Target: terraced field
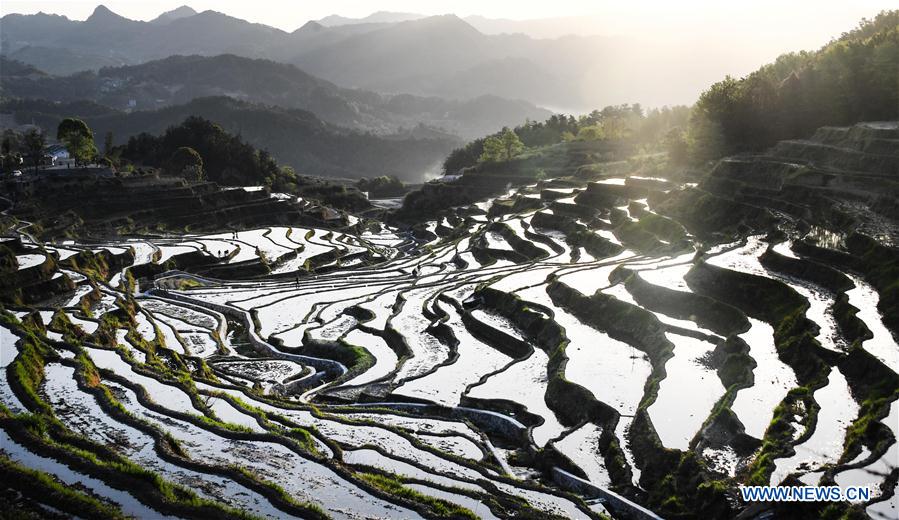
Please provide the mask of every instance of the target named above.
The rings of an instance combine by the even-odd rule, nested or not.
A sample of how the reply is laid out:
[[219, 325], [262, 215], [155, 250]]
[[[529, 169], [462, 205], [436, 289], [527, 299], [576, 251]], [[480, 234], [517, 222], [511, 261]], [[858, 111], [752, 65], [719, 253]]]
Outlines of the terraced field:
[[[736, 493], [738, 484], [865, 484], [874, 491], [869, 502], [831, 505], [837, 512], [896, 518], [899, 355], [894, 309], [897, 254], [888, 233], [875, 238], [824, 225], [777, 201], [780, 193], [740, 193], [728, 164], [698, 186], [639, 174], [570, 176], [513, 186], [505, 195], [447, 211], [411, 232], [364, 219], [340, 230], [285, 226], [159, 239], [145, 238], [96, 243], [34, 241], [26, 224], [2, 243], [16, 272], [5, 281], [0, 382], [3, 473], [53, 490], [15, 498], [23, 509], [46, 507], [85, 516], [415, 518], [419, 517], [548, 518], [638, 517], [654, 514], [676, 517], [733, 517], [746, 508]], [[716, 219], [726, 213], [730, 225], [706, 226], [701, 215]], [[795, 507], [793, 517], [816, 517], [822, 510]], [[59, 486], [81, 482], [64, 493]]]

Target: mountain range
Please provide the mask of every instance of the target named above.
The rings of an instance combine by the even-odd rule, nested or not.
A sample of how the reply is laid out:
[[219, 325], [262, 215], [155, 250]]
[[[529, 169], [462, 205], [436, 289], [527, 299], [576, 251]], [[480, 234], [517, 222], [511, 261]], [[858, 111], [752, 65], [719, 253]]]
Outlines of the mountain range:
[[[142, 132], [157, 133], [193, 114], [210, 119], [303, 174], [353, 178], [391, 174], [408, 181], [419, 181], [439, 164], [448, 152], [463, 142], [528, 120], [544, 120], [553, 111], [579, 112], [609, 104], [639, 101], [647, 106], [678, 96], [691, 100], [708, 84], [701, 70], [714, 60], [716, 49], [696, 49], [692, 74], [672, 74], [675, 67], [684, 67], [680, 48], [630, 42], [620, 38], [575, 35], [542, 39], [519, 33], [486, 34], [518, 22], [446, 15], [436, 16], [381, 12], [359, 20], [330, 15], [289, 32], [208, 10], [199, 13], [186, 5], [145, 22], [127, 19], [101, 5], [83, 22], [52, 14], [8, 14], [0, 19], [0, 110], [18, 124], [33, 122], [51, 131], [62, 117], [81, 116], [99, 136], [111, 131], [117, 144]], [[712, 66], [708, 75], [717, 80], [718, 70]], [[478, 30], [489, 21], [493, 29]]]
[[[133, 65], [177, 55], [213, 56], [223, 54], [266, 59], [296, 65], [307, 73], [347, 88], [462, 99], [489, 94], [510, 99], [521, 99], [546, 107], [584, 110], [610, 104], [638, 101], [648, 106], [692, 102], [703, 87], [720, 77], [723, 63], [732, 57], [726, 50], [703, 46], [668, 45], [597, 36], [568, 36], [541, 40], [524, 34], [486, 34], [472, 25], [477, 19], [464, 20], [454, 15], [419, 17], [413, 15], [384, 13], [350, 23], [332, 16], [319, 22], [311, 21], [292, 32], [242, 20], [211, 10], [197, 13], [185, 6], [148, 22], [129, 20], [100, 5], [84, 22], [42, 13], [31, 15], [9, 14], [0, 19], [0, 48], [3, 54], [55, 75], [112, 66]], [[683, 63], [683, 56], [691, 56], [690, 74], [670, 75], [672, 63]]]
[[0, 92], [7, 96], [23, 98], [39, 98], [65, 103], [80, 100], [90, 100], [122, 111], [149, 110], [186, 103], [196, 98], [223, 95], [251, 102], [310, 111], [327, 123], [384, 135], [423, 125], [468, 139], [496, 131], [503, 126], [518, 124], [526, 118], [541, 120], [549, 116], [550, 112], [523, 101], [506, 100], [495, 96], [482, 96], [466, 100], [456, 100], [408, 95], [384, 95], [369, 91], [341, 88], [332, 83], [307, 74], [295, 66], [266, 60], [227, 55], [209, 57], [195, 56], [175, 56], [131, 66], [105, 67], [97, 71], [86, 71], [66, 76], [54, 76], [20, 63], [0, 57], [3, 73], [0, 77]]
[[344, 25], [348, 25], [378, 23], [393, 23], [416, 20], [427, 17], [427, 15], [407, 12], [378, 11], [362, 18], [354, 18], [337, 15], [331, 15], [316, 21], [325, 26], [332, 27]]
[[[468, 15], [462, 19], [483, 34], [524, 34], [534, 38], [555, 38], [572, 35], [588, 36], [598, 34], [598, 28], [602, 26], [602, 21], [598, 15], [557, 17], [519, 20], [500, 18], [491, 18], [479, 15]], [[361, 18], [355, 18], [333, 15], [318, 20], [322, 25], [333, 27], [342, 25], [376, 23], [392, 23], [422, 19], [428, 16], [418, 13], [379, 11]]]

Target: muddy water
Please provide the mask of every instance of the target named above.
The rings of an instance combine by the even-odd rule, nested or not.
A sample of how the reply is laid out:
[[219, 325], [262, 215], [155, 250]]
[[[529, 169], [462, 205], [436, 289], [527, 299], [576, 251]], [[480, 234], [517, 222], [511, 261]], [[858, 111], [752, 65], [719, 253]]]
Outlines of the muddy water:
[[814, 322], [820, 328], [817, 338], [823, 348], [836, 352], [843, 352], [844, 344], [840, 338], [831, 308], [835, 296], [814, 285], [798, 281], [769, 271], [759, 262], [758, 257], [767, 249], [767, 244], [757, 235], [748, 239], [746, 245], [712, 257], [707, 260], [710, 264], [756, 275], [779, 280], [801, 295], [810, 303], [805, 316]]
[[394, 426], [411, 431], [437, 435], [454, 433], [465, 436], [471, 439], [475, 439], [479, 437], [478, 433], [465, 423], [410, 416], [405, 416], [385, 413], [379, 414], [357, 413], [353, 413], [346, 416], [351, 419], [369, 420], [386, 425]]
[[18, 354], [18, 350], [15, 345], [19, 341], [19, 337], [14, 334], [4, 326], [0, 325], [0, 401], [14, 413], [21, 413], [27, 410], [25, 407], [14, 393], [7, 380], [7, 368], [14, 360]]
[[602, 428], [592, 423], [588, 423], [573, 431], [560, 440], [554, 441], [553, 445], [562, 453], [568, 457], [580, 467], [587, 475], [590, 481], [597, 485], [607, 487], [611, 485], [611, 478], [600, 453], [599, 444]]
[[576, 289], [583, 294], [587, 296], [592, 296], [597, 290], [610, 286], [609, 277], [610, 273], [620, 265], [617, 261], [632, 257], [633, 253], [626, 251], [619, 255], [595, 267], [578, 270], [560, 277], [560, 281], [571, 287]]
[[653, 424], [664, 446], [670, 448], [685, 450], [689, 448], [690, 441], [698, 431], [717, 401], [724, 394], [724, 388], [716, 373], [702, 364], [702, 358], [715, 347], [710, 343], [690, 337], [673, 334], [667, 334], [668, 339], [674, 344], [674, 356], [667, 361], [665, 368], [667, 375], [660, 384], [656, 401], [650, 406], [648, 411]]
[[561, 434], [564, 428], [547, 405], [544, 398], [547, 386], [547, 369], [548, 357], [541, 349], [534, 349], [533, 354], [526, 359], [514, 362], [506, 369], [490, 377], [483, 383], [471, 388], [468, 394], [472, 397], [484, 399], [504, 399], [516, 402], [525, 406], [529, 412], [544, 418], [544, 423], [534, 428], [532, 432], [535, 443], [539, 446], [545, 445], [547, 441]]
[[[869, 464], [841, 472], [835, 475], [834, 479], [837, 485], [844, 487], [849, 486], [868, 486], [872, 491], [876, 501], [881, 496], [880, 487], [888, 475], [899, 466], [899, 441], [895, 440], [899, 438], [899, 401], [893, 401], [891, 405], [887, 416], [881, 422], [893, 432], [894, 440], [883, 455]], [[899, 495], [894, 494], [890, 499], [878, 501], [868, 506], [866, 511], [872, 518], [896, 518], [896, 513], [899, 508]]]
[[348, 463], [375, 467], [403, 476], [422, 480], [445, 486], [476, 491], [481, 491], [481, 487], [475, 484], [450, 478], [423, 470], [411, 464], [383, 455], [376, 450], [368, 449], [360, 449], [358, 450], [346, 450], [343, 454], [343, 460]]
[[470, 510], [477, 516], [485, 520], [499, 520], [492, 513], [487, 505], [480, 501], [464, 495], [444, 491], [431, 487], [419, 484], [412, 484], [407, 487], [433, 497], [439, 498], [464, 507]]
[[[474, 288], [484, 285], [520, 297], [527, 305], [563, 326], [567, 337], [565, 376], [622, 414], [614, 432], [637, 482], [641, 476], [625, 436], [652, 370], [645, 355], [556, 307], [545, 291], [550, 274], [587, 296], [599, 290], [637, 306], [624, 284], [609, 286], [609, 274], [621, 264], [656, 286], [689, 292], [683, 277], [693, 265], [693, 251], [674, 256], [640, 255], [628, 250], [612, 258], [594, 258], [559, 231], [529, 226], [535, 210], [498, 217], [520, 238], [547, 252], [547, 258], [517, 265], [505, 260], [481, 264], [474, 259], [480, 247], [511, 251], [510, 241], [485, 229], [487, 217], [439, 220], [442, 226], [460, 229], [466, 236], [449, 240], [434, 237], [426, 245], [388, 227], [380, 233], [354, 237], [346, 231], [277, 227], [133, 244], [140, 262], [149, 262], [158, 249], [165, 258], [187, 251], [235, 252], [233, 262], [297, 254], [274, 265], [276, 275], [304, 269], [308, 257], [330, 251], [348, 254], [374, 246], [381, 256], [374, 265], [360, 260], [333, 260], [331, 273], [303, 274], [302, 279], [265, 277], [243, 280], [210, 280], [180, 293], [199, 302], [226, 305], [258, 314], [258, 338], [274, 335], [291, 348], [308, 348], [308, 338], [333, 347], [339, 339], [367, 348], [375, 364], [345, 383], [333, 396], [359, 396], [361, 402], [413, 398], [451, 407], [458, 405], [466, 389], [474, 399], [504, 399], [521, 405], [544, 421], [531, 429], [532, 443], [541, 448], [551, 441], [600, 486], [611, 484], [598, 446], [602, 428], [590, 423], [571, 429], [563, 427], [545, 402], [549, 359], [539, 348], [523, 359], [512, 359], [466, 327], [457, 308], [437, 299], [440, 295], [458, 300], [485, 324], [526, 342], [529, 336], [481, 306]], [[348, 408], [318, 401], [324, 416], [310, 410], [287, 410], [241, 390], [197, 382], [202, 392], [223, 391], [340, 443], [347, 463], [377, 467], [423, 481], [412, 488], [469, 508], [488, 518], [494, 517], [481, 501], [437, 486], [484, 490], [472, 481], [498, 478], [492, 467], [475, 466], [493, 449], [477, 428], [465, 423], [431, 417], [408, 417], [384, 413], [345, 413]], [[374, 498], [322, 465], [305, 460], [271, 442], [231, 441], [199, 427], [147, 410], [136, 402], [132, 392], [119, 388], [130, 410], [180, 439], [194, 458], [218, 464], [236, 464], [252, 469], [302, 499], [313, 500], [338, 517], [416, 517], [415, 513]], [[717, 374], [701, 362], [714, 343], [668, 333], [675, 349], [648, 415], [665, 447], [686, 449], [724, 391]], [[177, 303], [160, 303], [139, 297], [172, 350], [203, 357], [221, 380], [266, 388], [312, 372], [299, 363], [269, 359], [251, 361], [232, 351], [220, 356], [209, 332], [221, 328], [219, 315], [200, 312]], [[796, 382], [793, 371], [777, 357], [771, 325], [751, 319], [752, 329], [742, 334], [756, 363], [753, 386], [739, 390], [731, 407], [751, 437], [762, 438], [775, 408]], [[827, 386], [814, 393], [822, 408], [817, 429], [797, 447], [797, 456], [778, 460], [775, 480], [795, 471], [810, 483], [820, 479], [820, 466], [838, 459], [847, 424], [858, 411], [841, 373], [834, 368]], [[738, 271], [781, 280], [810, 301], [807, 316], [821, 327], [818, 338], [824, 347], [839, 352], [844, 348], [830, 309], [834, 296], [819, 288], [769, 272], [757, 260], [768, 244], [755, 236], [745, 245], [713, 248], [708, 262]], [[79, 406], [87, 416], [97, 413], [90, 401], [81, 400], [68, 371], [51, 364], [45, 392], [61, 396], [54, 403], [66, 423], [95, 439], [127, 438], [131, 432], [106, 420], [88, 422], [62, 410]], [[899, 349], [876, 310], [877, 295], [870, 286], [854, 277], [857, 286], [848, 297], [875, 336], [862, 346], [895, 371], [899, 368]], [[90, 349], [97, 363], [145, 387], [154, 401], [172, 411], [199, 414], [184, 391], [134, 372], [115, 352]], [[500, 490], [529, 500], [541, 510], [572, 518], [584, 515], [570, 500], [508, 482], [497, 482]], [[208, 404], [219, 419], [258, 432], [266, 431], [253, 417], [220, 398], [211, 397]], [[731, 448], [703, 451], [702, 456], [714, 469], [733, 476], [738, 458]], [[275, 516], [266, 503], [235, 497], [241, 491], [223, 487], [216, 497], [266, 516]], [[605, 212], [597, 219], [570, 219], [612, 243], [620, 243]], [[141, 448], [133, 450], [134, 457], [181, 484], [188, 479]], [[437, 321], [429, 312], [448, 315], [444, 322], [458, 342], [438, 340], [430, 331]], [[654, 313], [663, 324], [709, 334], [695, 323]], [[413, 354], [404, 360], [372, 329], [408, 346]], [[345, 312], [354, 305], [373, 311], [375, 319], [362, 323]], [[632, 222], [640, 217], [643, 199], [619, 207]], [[114, 308], [117, 291], [107, 288], [96, 315]], [[525, 235], [538, 231], [561, 246], [562, 254]], [[139, 332], [149, 339], [156, 334], [148, 315], [140, 315]], [[580, 188], [558, 189], [562, 203], [573, 204]], [[291, 399], [298, 403], [334, 389], [327, 385]], [[860, 468], [837, 474], [846, 481], [866, 480]], [[353, 418], [370, 420], [399, 430], [341, 422]], [[788, 241], [773, 246], [775, 251], [795, 258]], [[0, 396], [8, 406], [14, 399], [1, 379]], [[888, 510], [889, 504], [868, 504], [870, 514]], [[518, 467], [520, 476], [531, 479], [535, 469]], [[439, 222], [421, 222], [423, 228], [435, 232]], [[625, 178], [612, 178], [603, 183], [625, 185]], [[884, 469], [862, 457], [866, 469]], [[452, 262], [457, 255], [468, 263], [465, 268]], [[195, 477], [206, 484], [219, 482], [210, 477]], [[4, 343], [2, 357], [16, 352]], [[127, 442], [141, 447], [138, 435]], [[319, 442], [321, 453], [334, 454]], [[492, 200], [478, 206], [489, 210]], [[424, 408], [407, 408], [417, 415]]]
[[814, 432], [808, 439], [794, 447], [796, 454], [788, 458], [775, 460], [776, 468], [771, 478], [771, 485], [777, 485], [788, 475], [795, 472], [807, 472], [816, 469], [824, 464], [836, 462], [841, 454], [846, 429], [857, 416], [859, 407], [852, 397], [846, 379], [838, 369], [833, 368], [828, 379], [828, 385], [814, 392], [814, 398], [820, 407]]
[[440, 367], [434, 372], [423, 377], [406, 382], [395, 390], [396, 394], [425, 399], [449, 406], [456, 406], [467, 386], [480, 380], [483, 376], [498, 370], [512, 361], [510, 357], [486, 345], [471, 335], [465, 327], [457, 310], [451, 306], [444, 303], [437, 304], [450, 318], [444, 323], [451, 327], [458, 342], [457, 351], [458, 356], [454, 363]]
[[406, 300], [401, 310], [388, 321], [391, 326], [402, 333], [412, 353], [412, 357], [401, 366], [396, 376], [396, 380], [400, 381], [420, 376], [448, 359], [450, 354], [450, 348], [427, 331], [432, 322], [422, 315], [422, 307], [431, 294], [430, 288], [427, 289], [417, 290], [406, 293]]
[[643, 395], [645, 382], [652, 370], [651, 365], [642, 352], [623, 342], [613, 339], [604, 333], [580, 323], [575, 317], [561, 309], [556, 308], [554, 320], [564, 328], [569, 341], [566, 351], [569, 361], [565, 369], [566, 378], [590, 390], [597, 399], [611, 406], [624, 415], [633, 415]]
[[398, 361], [396, 354], [386, 343], [383, 338], [360, 330], [353, 330], [346, 335], [345, 340], [350, 344], [364, 347], [375, 358], [375, 364], [367, 370], [358, 376], [346, 382], [345, 386], [363, 385], [384, 377], [395, 369]]
[[[182, 468], [159, 458], [155, 450], [155, 441], [148, 434], [121, 423], [106, 415], [93, 398], [79, 389], [74, 378], [74, 368], [57, 364], [50, 364], [45, 369], [45, 379], [42, 389], [43, 396], [50, 403], [58, 417], [67, 427], [99, 443], [108, 445], [126, 457], [146, 468], [157, 472], [164, 478], [189, 488], [205, 498], [220, 500], [267, 518], [279, 518], [284, 514], [275, 508], [267, 499], [227, 478]], [[196, 486], [197, 481], [208, 483], [200, 488]]]
[[177, 517], [165, 515], [141, 503], [128, 493], [111, 487], [102, 481], [75, 471], [63, 464], [52, 459], [36, 455], [11, 439], [4, 430], [0, 430], [0, 451], [12, 460], [29, 468], [47, 473], [55, 477], [63, 484], [74, 487], [82, 486], [105, 501], [119, 506], [123, 512], [136, 518], [155, 518], [175, 520]]
[[[242, 466], [281, 486], [298, 500], [321, 504], [334, 518], [354, 518], [358, 515], [366, 515], [371, 518], [418, 517], [414, 512], [373, 497], [324, 466], [304, 459], [280, 444], [254, 441], [238, 441], [224, 438], [186, 422], [168, 417], [149, 410], [140, 405], [133, 391], [118, 387], [124, 395], [121, 401], [127, 410], [177, 438], [191, 455], [210, 463]], [[292, 477], [299, 474], [304, 475], [301, 480]]]
[[856, 276], [848, 274], [857, 287], [847, 292], [849, 303], [859, 309], [857, 317], [862, 320], [874, 336], [862, 343], [863, 348], [879, 359], [894, 372], [899, 373], [899, 344], [884, 325], [877, 307], [879, 300], [879, 295], [867, 282]]
[[750, 346], [749, 354], [757, 364], [753, 371], [754, 381], [753, 386], [739, 390], [731, 408], [744, 425], [746, 433], [758, 439], [762, 438], [771, 418], [774, 409], [786, 395], [788, 391], [797, 385], [795, 375], [792, 369], [780, 360], [775, 347], [772, 327], [764, 322], [750, 318], [751, 329], [739, 336]]
[[17, 255], [16, 258], [18, 265], [19, 270], [27, 269], [33, 267], [37, 266], [44, 262], [48, 258], [43, 254], [38, 253], [36, 254], [25, 254]]
[[188, 394], [176, 387], [165, 384], [153, 378], [139, 374], [114, 351], [89, 348], [87, 351], [91, 359], [97, 367], [109, 370], [145, 388], [153, 401], [169, 409], [184, 413], [193, 414], [197, 413]]

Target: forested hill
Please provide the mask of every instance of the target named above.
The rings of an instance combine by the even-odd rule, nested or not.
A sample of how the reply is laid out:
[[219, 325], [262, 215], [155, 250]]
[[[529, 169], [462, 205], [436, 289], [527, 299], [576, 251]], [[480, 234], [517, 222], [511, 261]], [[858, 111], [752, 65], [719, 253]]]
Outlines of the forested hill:
[[397, 94], [384, 95], [369, 91], [343, 88], [309, 74], [292, 65], [226, 54], [215, 56], [174, 56], [133, 66], [110, 67], [63, 76], [50, 75], [16, 61], [0, 57], [3, 74], [0, 78], [0, 92], [9, 97], [40, 98], [55, 102], [89, 100], [121, 110], [149, 110], [189, 102], [195, 98], [224, 95], [247, 101], [311, 111], [322, 120], [345, 127], [378, 133], [390, 133], [421, 124], [444, 129], [465, 138], [471, 138], [526, 119], [542, 119], [550, 115], [549, 111], [537, 107], [530, 103], [491, 96], [460, 100]]
[[[817, 51], [788, 53], [741, 79], [728, 77], [711, 85], [692, 108], [682, 106], [645, 111], [638, 105], [610, 106], [579, 117], [555, 115], [541, 122], [531, 121], [511, 129], [526, 151], [566, 141], [606, 141], [636, 150], [668, 152], [671, 163], [701, 165], [728, 155], [744, 152], [762, 152], [782, 140], [807, 138], [818, 128], [826, 126], [847, 126], [864, 121], [894, 121], [899, 119], [899, 11], [882, 12], [871, 20], [863, 19], [856, 28], [843, 34]], [[491, 138], [500, 138], [504, 132], [496, 132], [474, 140], [453, 151], [444, 162], [444, 172], [455, 173], [485, 160], [485, 143]]]
[[405, 181], [420, 181], [424, 172], [436, 169], [445, 156], [459, 141], [452, 136], [431, 132], [420, 138], [410, 133], [387, 136], [380, 136], [342, 129], [323, 122], [310, 112], [297, 109], [286, 109], [245, 102], [226, 97], [207, 97], [193, 100], [189, 103], [151, 111], [122, 112], [87, 102], [59, 104], [36, 100], [14, 100], [0, 104], [0, 112], [13, 112], [18, 120], [33, 121], [46, 129], [54, 129], [62, 118], [76, 116], [84, 119], [99, 137], [112, 132], [115, 143], [122, 144], [130, 137], [141, 133], [160, 134], [171, 126], [179, 124], [190, 116], [199, 116], [219, 124], [225, 131], [240, 136], [248, 143], [260, 149], [268, 150], [278, 162], [292, 166], [299, 174], [332, 177], [355, 178], [392, 174]]
[[737, 152], [762, 150], [781, 140], [808, 136], [818, 127], [829, 125], [845, 126], [860, 121], [896, 120], [899, 116], [899, 72], [896, 65], [899, 54], [899, 10], [879, 13], [873, 20], [864, 20], [853, 30], [847, 32], [815, 52], [797, 52], [781, 55], [775, 61], [740, 79], [728, 77], [706, 89], [695, 106], [691, 127], [692, 141], [707, 148], [695, 151], [700, 155], [715, 157]]

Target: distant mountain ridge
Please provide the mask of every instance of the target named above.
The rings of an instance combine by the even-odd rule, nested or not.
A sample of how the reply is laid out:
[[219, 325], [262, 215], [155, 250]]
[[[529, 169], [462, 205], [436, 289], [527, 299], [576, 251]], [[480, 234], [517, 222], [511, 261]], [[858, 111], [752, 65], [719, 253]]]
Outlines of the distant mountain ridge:
[[543, 119], [551, 114], [526, 102], [484, 96], [463, 101], [407, 95], [383, 95], [372, 92], [342, 88], [306, 73], [294, 66], [261, 59], [252, 59], [231, 55], [212, 56], [174, 56], [137, 65], [109, 68], [62, 77], [52, 77], [21, 63], [0, 57], [4, 72], [0, 80], [0, 92], [8, 96], [45, 99], [56, 102], [89, 100], [123, 111], [156, 109], [189, 102], [196, 98], [223, 95], [252, 102], [311, 111], [323, 120], [336, 125], [383, 134], [424, 125], [440, 129], [467, 139], [492, 132], [504, 126], [518, 124], [526, 118]]
[[149, 23], [154, 23], [161, 24], [168, 23], [174, 20], [184, 18], [198, 14], [193, 8], [183, 5], [173, 10], [163, 13]]
[[316, 21], [325, 26], [331, 27], [345, 25], [372, 23], [394, 23], [415, 20], [428, 17], [426, 15], [415, 13], [400, 12], [378, 11], [362, 18], [353, 18], [336, 15], [330, 15]]
[[[524, 34], [534, 38], [557, 38], [570, 35], [590, 36], [598, 34], [598, 30], [600, 19], [598, 15], [586, 16], [571, 16], [547, 18], [525, 19], [492, 18], [479, 15], [470, 15], [461, 18], [467, 23], [473, 26], [480, 32], [487, 35], [504, 34]], [[363, 18], [355, 18], [336, 15], [330, 15], [317, 21], [323, 25], [330, 27], [345, 25], [372, 23], [393, 23], [419, 19], [428, 17], [428, 15], [417, 13], [379, 11]]]
[[75, 21], [62, 17], [43, 14], [27, 15], [9, 14], [0, 19], [0, 36], [4, 53], [9, 57], [29, 61], [16, 52], [25, 47], [37, 47], [79, 53], [83, 58], [81, 62], [61, 64], [58, 68], [44, 68], [49, 73], [62, 74], [108, 66], [111, 62], [122, 65], [135, 64], [176, 54], [220, 54], [229, 52], [250, 57], [265, 57], [264, 50], [275, 48], [288, 36], [286, 32], [264, 25], [251, 23], [211, 10], [186, 16], [183, 8], [178, 14], [166, 13], [152, 22], [135, 21], [119, 16], [101, 4], [84, 22]]
[[[292, 32], [248, 22], [211, 10], [196, 13], [184, 7], [165, 14], [150, 22], [128, 20], [100, 5], [85, 22], [52, 15], [6, 15], [0, 21], [2, 53], [53, 74], [68, 74], [84, 69], [137, 64], [174, 55], [232, 55], [267, 59], [297, 65], [304, 71], [345, 88], [357, 88], [387, 93], [404, 93], [462, 99], [489, 94], [511, 99], [524, 99], [540, 106], [592, 108], [609, 104], [639, 101], [650, 106], [678, 97], [677, 102], [691, 102], [705, 86], [720, 77], [720, 63], [727, 63], [727, 50], [706, 47], [686, 48], [592, 36], [573, 36], [551, 39], [536, 39], [523, 34], [484, 34], [467, 21], [453, 15], [419, 17], [406, 13], [382, 13], [340, 25], [338, 17], [308, 23]], [[672, 65], [688, 54], [696, 65], [691, 75], [671, 75]]]

